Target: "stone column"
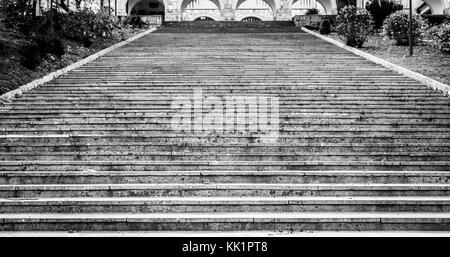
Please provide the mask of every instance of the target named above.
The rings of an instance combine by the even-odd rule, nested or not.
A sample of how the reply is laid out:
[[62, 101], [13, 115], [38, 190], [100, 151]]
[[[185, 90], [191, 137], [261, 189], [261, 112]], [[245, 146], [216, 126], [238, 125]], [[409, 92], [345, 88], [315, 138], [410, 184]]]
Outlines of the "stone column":
[[177, 2], [172, 0], [168, 0], [170, 1], [165, 1], [165, 21], [181, 21], [181, 16], [180, 11], [177, 7]]
[[291, 20], [290, 14], [291, 16], [291, 11], [289, 8], [289, 1], [287, 0], [280, 0], [278, 8], [276, 11], [275, 16], [275, 20], [280, 21], [284, 21]]
[[222, 8], [221, 13], [223, 20], [227, 21], [231, 21], [236, 19], [236, 10], [234, 9], [233, 8], [231, 1], [224, 1], [224, 5]]
[[117, 15], [120, 16], [126, 16], [128, 15], [126, 11], [127, 0], [117, 0]]
[[450, 8], [446, 8], [445, 10], [444, 8], [444, 15], [450, 16]]
[[178, 9], [167, 9], [166, 7], [165, 14], [165, 21], [181, 21], [181, 17]]

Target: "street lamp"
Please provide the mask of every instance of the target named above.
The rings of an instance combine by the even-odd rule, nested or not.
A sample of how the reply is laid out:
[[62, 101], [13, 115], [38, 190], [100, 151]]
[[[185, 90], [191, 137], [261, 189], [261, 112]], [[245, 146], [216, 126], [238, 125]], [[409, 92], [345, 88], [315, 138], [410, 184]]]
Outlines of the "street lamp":
[[414, 41], [413, 34], [413, 19], [412, 14], [413, 16], [412, 7], [412, 0], [409, 0], [409, 53], [411, 57], [413, 54], [413, 39]]

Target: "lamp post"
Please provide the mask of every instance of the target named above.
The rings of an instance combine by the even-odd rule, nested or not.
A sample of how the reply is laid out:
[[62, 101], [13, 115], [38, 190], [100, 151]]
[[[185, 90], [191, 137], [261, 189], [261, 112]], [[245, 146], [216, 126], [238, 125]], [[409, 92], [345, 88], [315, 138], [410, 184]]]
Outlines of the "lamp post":
[[50, 36], [53, 37], [53, 14], [54, 16], [53, 9], [53, 0], [50, 0], [50, 18], [49, 16], [50, 22], [49, 20], [50, 26]]
[[412, 7], [412, 0], [409, 0], [409, 55], [412, 56], [413, 56], [413, 42], [414, 38], [413, 37], [413, 19], [412, 14], [413, 16]]

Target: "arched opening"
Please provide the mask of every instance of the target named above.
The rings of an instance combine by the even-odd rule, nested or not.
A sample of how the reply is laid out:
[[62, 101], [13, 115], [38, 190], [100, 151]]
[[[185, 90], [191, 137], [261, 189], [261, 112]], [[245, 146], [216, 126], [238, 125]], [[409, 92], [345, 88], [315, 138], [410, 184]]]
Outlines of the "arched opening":
[[345, 6], [352, 5], [357, 6], [357, 0], [336, 0], [337, 9], [339, 10], [345, 7]]
[[241, 20], [247, 17], [259, 17], [260, 20], [274, 20], [275, 15], [274, 15], [277, 8], [274, 0], [238, 0], [236, 4], [236, 20]]
[[126, 10], [127, 14], [132, 15], [148, 16], [157, 15], [164, 17], [165, 13], [165, 6], [163, 0], [129, 0], [126, 6]]
[[197, 20], [201, 17], [201, 20], [219, 20], [221, 16], [220, 8], [221, 10], [220, 2], [217, 0], [183, 0], [180, 9], [182, 20], [189, 21]]
[[[444, 10], [449, 7], [450, 3], [450, 2], [446, 2], [446, 0], [423, 0], [423, 3], [416, 8], [416, 12], [422, 14], [444, 14]], [[409, 8], [409, 1], [401, 1], [406, 3], [403, 5], [407, 8]]]
[[305, 14], [308, 9], [316, 9], [318, 10], [320, 15], [327, 14], [325, 9], [323, 5], [319, 2], [315, 0], [294, 0], [294, 1], [291, 8], [291, 16], [293, 17], [296, 15], [305, 15]]
[[210, 17], [206, 16], [201, 16], [199, 17], [194, 19], [194, 21], [214, 21], [214, 19]]
[[338, 5], [340, 1], [353, 1], [351, 0], [290, 0], [289, 5], [290, 10], [291, 8], [291, 14], [292, 16], [299, 15], [303, 15], [306, 11], [306, 10], [311, 8], [315, 8], [319, 10], [319, 14], [331, 14], [336, 11]]
[[256, 17], [252, 16], [248, 17], [246, 17], [241, 20], [242, 21], [246, 22], [249, 21], [261, 21], [261, 18]]

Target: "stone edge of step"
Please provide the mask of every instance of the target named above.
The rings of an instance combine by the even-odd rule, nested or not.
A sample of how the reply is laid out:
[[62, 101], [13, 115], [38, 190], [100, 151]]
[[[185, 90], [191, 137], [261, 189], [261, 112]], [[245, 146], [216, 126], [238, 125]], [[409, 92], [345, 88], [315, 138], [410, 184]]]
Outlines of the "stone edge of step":
[[369, 223], [379, 223], [383, 224], [396, 223], [450, 223], [450, 213], [411, 213], [405, 212], [401, 213], [397, 212], [387, 213], [380, 212], [366, 213], [351, 213], [345, 212], [341, 213], [333, 212], [305, 212], [279, 213], [275, 212], [273, 213], [185, 213], [181, 214], [163, 213], [135, 213], [131, 214], [117, 213], [92, 213], [60, 214], [56, 213], [34, 214], [24, 213], [4, 214], [0, 214], [0, 225], [10, 223], [62, 223], [66, 222], [75, 223], [137, 223], [141, 222], [150, 223], [225, 223], [229, 222], [238, 223], [317, 223], [327, 222], [350, 223], [358, 222]]
[[306, 28], [302, 27], [301, 29], [305, 32], [317, 37], [328, 42], [346, 50], [354, 54], [369, 60], [373, 62], [383, 66], [396, 72], [420, 82], [423, 83], [434, 90], [438, 90], [442, 91], [445, 95], [450, 96], [450, 86], [446, 84], [437, 81], [424, 75], [410, 70], [382, 59], [374, 56], [370, 54], [344, 44], [331, 38], [310, 30]]
[[450, 237], [450, 232], [442, 231], [318, 231], [314, 230], [308, 231], [278, 231], [263, 230], [259, 231], [0, 231], [0, 237]]
[[0, 103], [5, 102], [10, 102], [17, 97], [46, 83], [77, 68], [78, 68], [100, 57], [116, 49], [132, 42], [153, 32], [158, 28], [151, 28], [134, 36], [111, 46], [89, 56], [81, 60], [76, 62], [56, 71], [52, 72], [41, 78], [37, 79], [14, 90], [7, 92], [0, 96]]

